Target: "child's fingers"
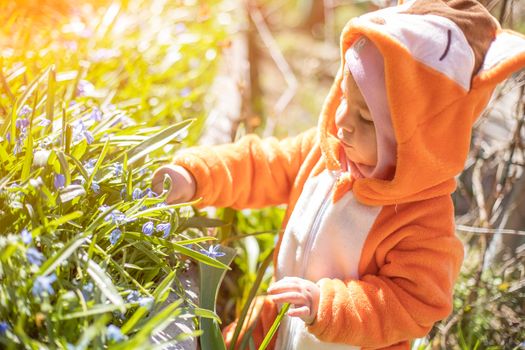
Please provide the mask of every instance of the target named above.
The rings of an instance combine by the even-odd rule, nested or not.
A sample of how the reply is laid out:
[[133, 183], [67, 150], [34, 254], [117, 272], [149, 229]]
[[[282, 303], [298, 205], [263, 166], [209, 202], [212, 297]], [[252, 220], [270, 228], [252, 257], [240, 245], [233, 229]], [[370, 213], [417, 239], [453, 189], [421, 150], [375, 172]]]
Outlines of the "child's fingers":
[[279, 304], [287, 302], [296, 305], [304, 305], [308, 303], [308, 299], [301, 293], [297, 292], [289, 292], [285, 293], [273, 295], [272, 294], [271, 299], [272, 301]]
[[160, 168], [153, 174], [152, 181], [152, 189], [155, 193], [159, 194], [163, 193], [164, 189], [164, 178], [167, 173], [168, 175], [168, 170], [166, 169]]
[[295, 317], [306, 318], [310, 316], [310, 308], [307, 306], [301, 306], [303, 307], [294, 308], [290, 308], [287, 313], [288, 316]]
[[273, 284], [267, 289], [267, 293], [271, 295], [285, 292], [295, 290], [293, 291], [298, 291], [299, 289], [297, 285], [280, 281]]

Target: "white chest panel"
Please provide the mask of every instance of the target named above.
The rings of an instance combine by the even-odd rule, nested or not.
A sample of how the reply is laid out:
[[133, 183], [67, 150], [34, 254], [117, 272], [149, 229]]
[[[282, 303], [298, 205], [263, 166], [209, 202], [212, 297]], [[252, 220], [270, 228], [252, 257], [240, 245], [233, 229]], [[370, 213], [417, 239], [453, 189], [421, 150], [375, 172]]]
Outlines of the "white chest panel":
[[[276, 281], [286, 276], [297, 276], [316, 282], [323, 278], [358, 279], [358, 266], [363, 246], [369, 231], [382, 207], [373, 207], [360, 204], [355, 198], [351, 190], [335, 203], [332, 203], [333, 189], [338, 173], [325, 171], [317, 176], [307, 180], [289, 221], [283, 236], [277, 261]], [[347, 345], [321, 342], [307, 331], [303, 321], [297, 318], [285, 318], [280, 328], [277, 344], [277, 350], [308, 350], [312, 349], [335, 350], [346, 350], [359, 348]]]

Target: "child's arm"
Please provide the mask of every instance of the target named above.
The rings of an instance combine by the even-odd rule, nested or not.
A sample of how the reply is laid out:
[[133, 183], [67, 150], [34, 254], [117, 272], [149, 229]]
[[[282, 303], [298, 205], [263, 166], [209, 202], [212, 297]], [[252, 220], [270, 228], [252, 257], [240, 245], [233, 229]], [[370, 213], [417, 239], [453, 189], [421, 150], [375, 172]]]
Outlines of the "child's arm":
[[[440, 216], [439, 209], [434, 208], [434, 219], [410, 224], [399, 229], [389, 237], [391, 247], [384, 251], [376, 251], [376, 258], [381, 259], [379, 271], [375, 274], [365, 274], [358, 280], [321, 279], [318, 283], [321, 291], [318, 311], [316, 319], [308, 330], [322, 340], [332, 342], [340, 342], [365, 347], [380, 347], [424, 336], [429, 332], [435, 322], [448, 316], [452, 309], [452, 298], [454, 282], [458, 276], [464, 252], [462, 244], [455, 235], [450, 221]], [[432, 215], [432, 208], [428, 208], [426, 215]]]
[[[316, 129], [313, 128], [295, 137], [279, 141], [275, 138], [261, 139], [254, 135], [248, 135], [242, 138], [236, 143], [209, 147], [205, 146], [191, 148], [180, 153], [174, 159], [174, 164], [186, 168], [195, 181], [196, 190], [192, 198], [202, 198], [201, 206], [213, 206], [241, 208], [255, 208], [286, 203], [295, 178], [300, 167], [306, 156], [313, 146], [316, 138]], [[163, 166], [157, 170], [155, 174], [162, 173]]]

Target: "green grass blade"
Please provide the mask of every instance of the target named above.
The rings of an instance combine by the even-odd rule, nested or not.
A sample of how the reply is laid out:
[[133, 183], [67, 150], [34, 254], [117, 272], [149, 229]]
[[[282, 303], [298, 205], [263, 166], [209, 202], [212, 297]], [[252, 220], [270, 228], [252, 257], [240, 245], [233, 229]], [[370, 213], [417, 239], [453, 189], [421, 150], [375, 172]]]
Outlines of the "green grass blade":
[[192, 206], [198, 204], [201, 200], [202, 199], [198, 199], [193, 201], [185, 203], [182, 203], [151, 208], [135, 213], [129, 216], [129, 218], [137, 218], [144, 217], [157, 216], [162, 214], [166, 214], [164, 212], [170, 209], [175, 209], [184, 207], [188, 206]]
[[56, 85], [56, 69], [55, 65], [51, 65], [48, 76], [47, 98], [46, 103], [46, 115], [47, 119], [52, 122], [48, 126], [50, 131], [53, 122], [54, 116], [54, 105]]
[[204, 254], [191, 249], [179, 243], [172, 242], [152, 236], [146, 236], [143, 234], [138, 232], [126, 231], [124, 235], [138, 241], [143, 241], [150, 242], [156, 245], [162, 245], [173, 250], [185, 255], [195, 260], [211, 266], [215, 267], [219, 269], [230, 270], [230, 267], [224, 264], [218, 260], [210, 257]]
[[[171, 271], [163, 280], [157, 287], [153, 293], [152, 292], [155, 301], [160, 301], [165, 293], [169, 293], [170, 287], [175, 279], [176, 275], [175, 271]], [[144, 307], [139, 307], [134, 313], [122, 327], [121, 330], [123, 334], [128, 334], [139, 321], [148, 313], [148, 309]]]
[[124, 301], [118, 292], [111, 279], [99, 265], [95, 261], [88, 259], [88, 264], [87, 271], [90, 276], [94, 282], [105, 296], [115, 305], [119, 306], [121, 312], [126, 312], [125, 303]]
[[149, 337], [153, 332], [160, 331], [165, 328], [166, 325], [182, 313], [182, 309], [180, 306], [184, 299], [178, 299], [167, 306], [148, 320], [145, 324], [141, 325], [140, 329], [133, 337], [133, 339], [125, 344], [111, 348], [115, 350], [120, 349], [135, 349], [144, 344], [144, 345], [149, 344]]
[[48, 76], [50, 69], [51, 68], [47, 68], [47, 69], [40, 73], [37, 77], [37, 78], [32, 81], [19, 100], [17, 106], [16, 110], [16, 114], [17, 116], [20, 111], [20, 110], [25, 104], [28, 99], [36, 89], [41, 82]]
[[85, 241], [85, 237], [79, 236], [74, 239], [70, 240], [66, 245], [51, 258], [46, 261], [40, 268], [38, 275], [42, 276], [43, 275], [47, 275], [50, 273], [64, 261], [68, 259]]
[[251, 288], [238, 320], [236, 327], [233, 334], [229, 349], [232, 350], [237, 342], [240, 332], [244, 323], [252, 302], [256, 296], [264, 277], [266, 271], [273, 259], [273, 248], [263, 261], [260, 266], [257, 273], [256, 278]]
[[66, 187], [71, 184], [71, 174], [69, 168], [69, 164], [64, 153], [64, 152], [57, 150], [56, 152], [59, 162], [61, 166], [61, 172], [65, 177], [65, 185]]
[[275, 334], [282, 319], [288, 310], [290, 306], [290, 304], [288, 303], [284, 303], [277, 317], [271, 327], [269, 331], [266, 335], [258, 350], [265, 350], [269, 344]]
[[128, 164], [132, 164], [143, 157], [155, 150], [159, 149], [165, 145], [178, 136], [181, 132], [192, 124], [193, 120], [189, 119], [176, 124], [169, 127], [150, 137], [144, 141], [127, 151], [128, 159]]
[[99, 157], [88, 180], [87, 186], [89, 189], [95, 176], [98, 171], [108, 152], [109, 148], [109, 138], [108, 138], [105, 143], [103, 147]]
[[102, 314], [112, 312], [120, 309], [120, 307], [116, 305], [112, 304], [103, 304], [99, 305], [95, 305], [91, 306], [88, 310], [79, 311], [75, 311], [67, 314], [58, 316], [58, 320], [68, 320], [78, 318], [82, 318]]

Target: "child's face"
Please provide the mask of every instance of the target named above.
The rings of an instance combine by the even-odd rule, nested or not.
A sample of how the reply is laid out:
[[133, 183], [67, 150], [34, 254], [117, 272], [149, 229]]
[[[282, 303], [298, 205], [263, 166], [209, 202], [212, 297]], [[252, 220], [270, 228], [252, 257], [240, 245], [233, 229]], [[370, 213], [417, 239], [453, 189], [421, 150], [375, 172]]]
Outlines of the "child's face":
[[377, 150], [375, 126], [371, 115], [363, 96], [360, 91], [354, 79], [345, 66], [344, 77], [342, 83], [343, 96], [336, 112], [335, 120], [337, 128], [337, 136], [343, 146], [346, 156], [355, 163], [370, 166], [375, 166], [377, 162]]

